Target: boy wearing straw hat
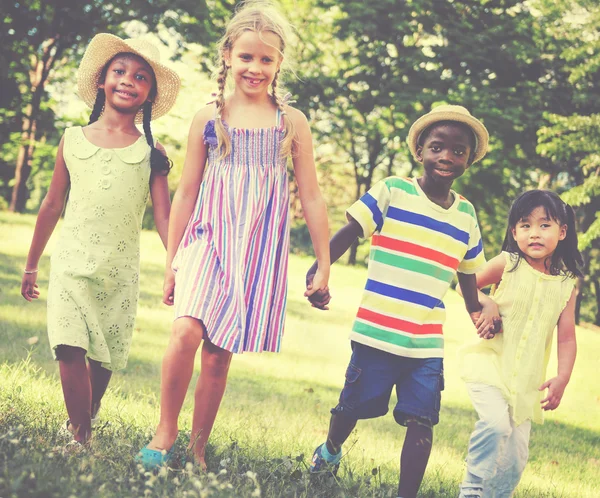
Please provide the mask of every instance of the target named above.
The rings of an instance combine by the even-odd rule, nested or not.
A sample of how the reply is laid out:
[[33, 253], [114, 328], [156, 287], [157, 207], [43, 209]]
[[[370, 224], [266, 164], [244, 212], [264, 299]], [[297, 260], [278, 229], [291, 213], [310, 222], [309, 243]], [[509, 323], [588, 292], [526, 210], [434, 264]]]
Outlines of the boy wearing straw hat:
[[[423, 175], [418, 178], [389, 177], [379, 182], [347, 210], [348, 224], [336, 233], [330, 242], [331, 263], [340, 258], [358, 237], [371, 238], [368, 276], [362, 300], [351, 332], [352, 354], [338, 405], [333, 409], [327, 441], [315, 449], [310, 472], [337, 472], [342, 454], [342, 446], [360, 419], [379, 417], [387, 413], [392, 389], [396, 388], [398, 400], [393, 412], [397, 423], [408, 428], [402, 452], [398, 497], [415, 498], [423, 477], [431, 450], [433, 425], [438, 424], [443, 377], [443, 325], [445, 314], [442, 299], [456, 274], [462, 288], [467, 309], [475, 322], [480, 318], [481, 308], [477, 295], [475, 271], [485, 262], [476, 214], [471, 203], [451, 189], [453, 181], [486, 154], [489, 136], [485, 126], [461, 106], [442, 105], [421, 117], [410, 128], [407, 141], [414, 158], [424, 166]], [[314, 307], [324, 309], [330, 300], [329, 294], [316, 293], [310, 299]], [[486, 320], [477, 329], [482, 335], [491, 332], [493, 325]], [[309, 283], [316, 269], [316, 262], [306, 275]]]

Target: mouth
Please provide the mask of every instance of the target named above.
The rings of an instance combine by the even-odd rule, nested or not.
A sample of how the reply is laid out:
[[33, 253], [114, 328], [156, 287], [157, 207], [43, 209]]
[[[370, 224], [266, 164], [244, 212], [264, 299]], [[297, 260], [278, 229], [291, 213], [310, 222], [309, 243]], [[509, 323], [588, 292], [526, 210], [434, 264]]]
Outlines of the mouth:
[[244, 77], [245, 81], [251, 86], [259, 86], [264, 80], [265, 79], [257, 78]]
[[123, 98], [128, 99], [133, 99], [137, 97], [137, 95], [136, 93], [130, 92], [123, 90], [116, 90], [113, 92]]
[[445, 168], [442, 168], [436, 167], [435, 170], [438, 175], [441, 176], [447, 177], [452, 176], [455, 174], [454, 170]]
[[540, 249], [544, 247], [543, 244], [537, 243], [532, 243], [527, 246], [534, 249]]

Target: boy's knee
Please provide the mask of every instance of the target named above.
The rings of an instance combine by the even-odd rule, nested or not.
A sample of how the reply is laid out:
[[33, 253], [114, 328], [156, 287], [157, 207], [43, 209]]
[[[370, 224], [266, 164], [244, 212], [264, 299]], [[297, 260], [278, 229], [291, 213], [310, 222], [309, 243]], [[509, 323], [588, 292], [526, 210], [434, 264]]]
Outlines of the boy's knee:
[[179, 319], [174, 322], [172, 332], [172, 340], [178, 344], [181, 348], [188, 349], [192, 349], [195, 351], [199, 346], [203, 338], [204, 332], [203, 326], [198, 322], [187, 319]]

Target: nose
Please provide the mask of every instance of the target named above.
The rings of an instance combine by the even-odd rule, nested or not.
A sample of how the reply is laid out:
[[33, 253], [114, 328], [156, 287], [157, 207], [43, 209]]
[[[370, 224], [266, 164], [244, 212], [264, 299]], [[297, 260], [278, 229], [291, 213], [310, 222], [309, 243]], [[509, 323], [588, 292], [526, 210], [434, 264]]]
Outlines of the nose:
[[451, 150], [447, 149], [443, 149], [440, 153], [439, 157], [439, 161], [442, 163], [447, 164], [451, 164], [453, 163]]
[[133, 81], [131, 76], [126, 73], [122, 77], [120, 83], [127, 86], [133, 86]]
[[255, 62], [254, 62], [250, 65], [249, 70], [249, 72], [253, 74], [258, 74], [262, 71], [261, 70], [259, 63]]

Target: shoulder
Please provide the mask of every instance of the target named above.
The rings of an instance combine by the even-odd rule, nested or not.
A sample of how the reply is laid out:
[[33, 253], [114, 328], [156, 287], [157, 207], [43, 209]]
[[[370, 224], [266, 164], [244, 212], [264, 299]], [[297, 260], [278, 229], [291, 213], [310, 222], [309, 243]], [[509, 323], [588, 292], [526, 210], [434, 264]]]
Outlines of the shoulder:
[[163, 145], [158, 141], [156, 141], [155, 148], [159, 150], [163, 155], [167, 156], [166, 150], [165, 149]]
[[216, 110], [216, 103], [211, 102], [196, 112], [192, 121], [192, 126], [202, 126], [202, 129], [206, 124], [206, 123], [214, 118]]
[[287, 115], [293, 123], [295, 127], [299, 128], [304, 127], [309, 128], [307, 116], [303, 112], [298, 109], [286, 104], [283, 108]]
[[459, 202], [458, 203], [458, 210], [469, 215], [474, 219], [476, 219], [476, 212], [475, 208], [471, 202], [465, 197], [455, 192], [458, 197]]

